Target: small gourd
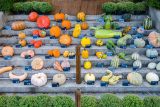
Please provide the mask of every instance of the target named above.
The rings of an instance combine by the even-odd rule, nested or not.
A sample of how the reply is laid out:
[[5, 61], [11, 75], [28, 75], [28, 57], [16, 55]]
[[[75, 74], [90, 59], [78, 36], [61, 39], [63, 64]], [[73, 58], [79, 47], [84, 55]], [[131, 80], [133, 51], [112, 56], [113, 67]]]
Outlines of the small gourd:
[[147, 57], [149, 58], [153, 58], [158, 57], [158, 51], [155, 49], [147, 49], [146, 54]]
[[83, 12], [78, 12], [77, 17], [77, 19], [83, 22], [85, 21], [86, 17], [85, 13]]
[[87, 70], [92, 68], [92, 63], [89, 61], [85, 61], [84, 64], [84, 68], [87, 69]]
[[85, 49], [81, 51], [83, 52], [80, 54], [82, 54], [82, 58], [87, 59], [89, 56], [89, 51]]
[[83, 30], [87, 30], [88, 28], [89, 27], [87, 22], [82, 22], [81, 25], [81, 29]]
[[149, 43], [155, 47], [160, 47], [160, 33], [158, 33], [154, 31], [150, 33], [148, 37], [148, 39]]
[[35, 57], [31, 63], [32, 69], [37, 70], [39, 70], [43, 68], [44, 64], [44, 62], [42, 58], [38, 58], [38, 56], [36, 59]]
[[61, 12], [61, 9], [59, 12], [54, 15], [54, 20], [57, 21], [61, 21], [65, 19], [65, 14]]
[[146, 80], [150, 83], [153, 81], [159, 81], [159, 77], [156, 73], [152, 72], [149, 72], [146, 76]]
[[26, 26], [24, 21], [16, 21], [12, 23], [12, 29], [15, 30], [23, 30], [27, 27]]
[[61, 33], [61, 30], [59, 26], [57, 26], [53, 25], [50, 29], [50, 35], [55, 37], [56, 38], [60, 37]]
[[131, 57], [133, 60], [139, 60], [139, 56], [141, 56], [136, 52], [132, 54]]
[[31, 79], [31, 83], [36, 86], [40, 87], [45, 85], [47, 82], [47, 75], [43, 73], [39, 73], [32, 75]]
[[128, 34], [123, 37], [119, 39], [118, 38], [117, 45], [120, 46], [126, 46], [127, 44], [127, 40], [132, 39], [132, 36], [129, 34]]
[[120, 60], [118, 56], [115, 56], [111, 61], [111, 66], [117, 68], [118, 68], [120, 64]]
[[65, 52], [64, 50], [63, 57], [66, 57], [64, 58], [68, 57], [70, 52], [66, 50]]
[[25, 39], [26, 38], [26, 34], [24, 32], [20, 32], [18, 35], [18, 38], [21, 39]]
[[160, 62], [159, 62], [156, 67], [156, 70], [159, 71], [160, 71]]
[[53, 83], [59, 83], [57, 84], [62, 85], [66, 82], [66, 78], [65, 74], [55, 74], [53, 77]]
[[70, 64], [69, 61], [65, 59], [61, 64], [61, 66], [63, 69], [68, 68], [70, 68]]
[[63, 45], [69, 46], [72, 42], [72, 40], [71, 36], [70, 36], [67, 34], [63, 34], [61, 37], [60, 35], [59, 42], [62, 46]]
[[156, 68], [156, 63], [152, 62], [148, 64], [148, 69], [152, 70]]
[[71, 22], [68, 20], [63, 20], [62, 23], [62, 27], [68, 30], [69, 29], [71, 28]]
[[127, 79], [131, 84], [139, 86], [140, 85], [143, 83], [143, 79], [142, 75], [136, 72], [132, 72], [127, 75]]
[[142, 68], [142, 62], [139, 60], [137, 60], [133, 62], [133, 67], [141, 69], [139, 68]]
[[13, 47], [9, 46], [4, 46], [6, 47], [3, 47], [1, 51], [3, 57], [4, 56], [13, 56], [14, 55], [14, 51]]
[[99, 39], [96, 41], [96, 45], [99, 46], [103, 46], [104, 43], [102, 39]]
[[134, 41], [134, 45], [138, 48], [143, 48], [145, 45], [145, 41], [141, 38], [139, 39], [135, 39]]
[[87, 37], [83, 37], [81, 40], [81, 44], [84, 48], [91, 45], [91, 39]]
[[151, 17], [147, 16], [148, 17], [144, 19], [143, 25], [145, 30], [153, 29], [152, 28], [153, 26]]
[[62, 72], [63, 70], [60, 63], [57, 61], [55, 61], [53, 65], [53, 67], [54, 69]]
[[95, 81], [95, 75], [91, 73], [87, 73], [87, 75], [86, 73], [84, 78], [85, 82], [91, 81]]

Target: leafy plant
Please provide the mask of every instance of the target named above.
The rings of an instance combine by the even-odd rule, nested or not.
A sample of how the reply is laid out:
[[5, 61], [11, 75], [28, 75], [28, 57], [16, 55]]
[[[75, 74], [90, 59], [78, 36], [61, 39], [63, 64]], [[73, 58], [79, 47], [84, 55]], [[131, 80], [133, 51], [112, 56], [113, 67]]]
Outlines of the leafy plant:
[[110, 14], [114, 13], [117, 9], [116, 4], [112, 2], [106, 2], [108, 3], [104, 3], [102, 7], [103, 7], [103, 10], [107, 13], [105, 14]]
[[160, 1], [158, 0], [147, 0], [147, 4], [152, 7], [158, 9], [160, 9]]
[[145, 97], [143, 101], [144, 101], [144, 107], [160, 107], [160, 97], [158, 96], [147, 96], [149, 97]]
[[0, 107], [7, 107], [7, 104], [6, 106], [8, 97], [4, 95], [3, 95], [1, 96], [0, 97]]
[[19, 3], [14, 3], [13, 6], [13, 11], [18, 12], [22, 12], [23, 10], [24, 5], [23, 4], [22, 2], [17, 2]]
[[122, 101], [123, 103], [123, 107], [144, 107], [143, 100], [137, 96], [135, 95], [128, 95], [124, 97]]
[[25, 96], [21, 98], [19, 102], [19, 106], [22, 107], [39, 107], [38, 104], [38, 103], [35, 97], [33, 96]]
[[121, 101], [122, 103], [121, 99], [116, 96], [112, 94], [105, 94], [103, 95], [102, 95], [99, 101], [99, 107], [122, 107], [122, 104]]
[[82, 96], [81, 101], [81, 107], [97, 107], [98, 106], [96, 97], [90, 96]]
[[42, 2], [39, 6], [39, 11], [42, 13], [47, 13], [51, 11], [52, 11], [52, 7], [49, 3], [45, 2]]
[[19, 96], [8, 96], [7, 101], [7, 107], [19, 107], [19, 100], [22, 98]]
[[37, 101], [38, 105], [38, 107], [51, 107], [51, 97], [47, 95], [40, 95], [35, 97]]
[[147, 10], [147, 6], [146, 2], [138, 2], [140, 3], [136, 3], [136, 5], [135, 12], [140, 13], [142, 13], [146, 11]]
[[132, 2], [125, 2], [124, 4], [124, 8], [125, 12], [129, 13], [133, 13], [135, 8], [135, 4]]
[[0, 11], [9, 12], [10, 12], [13, 7], [13, 2], [14, 4], [13, 0], [6, 0], [8, 1], [4, 0], [1, 0], [0, 5]]
[[23, 9], [24, 12], [27, 13], [31, 12], [33, 9], [32, 10], [33, 3], [31, 2], [24, 2], [23, 5], [24, 6]]

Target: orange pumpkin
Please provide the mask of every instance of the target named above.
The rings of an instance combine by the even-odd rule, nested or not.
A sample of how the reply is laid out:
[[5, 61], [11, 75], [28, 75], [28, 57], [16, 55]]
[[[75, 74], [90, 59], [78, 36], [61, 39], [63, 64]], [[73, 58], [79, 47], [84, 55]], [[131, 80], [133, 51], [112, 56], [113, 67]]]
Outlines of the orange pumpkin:
[[59, 43], [63, 45], [69, 46], [72, 42], [72, 40], [71, 36], [70, 36], [67, 34], [63, 34], [59, 39]]
[[51, 56], [53, 56], [53, 54], [52, 50], [48, 50], [47, 54]]
[[60, 50], [58, 49], [53, 49], [52, 52], [54, 57], [56, 58], [60, 57]]
[[19, 44], [23, 47], [26, 46], [27, 42], [26, 40], [22, 39], [23, 40], [19, 40]]
[[154, 31], [150, 33], [148, 37], [148, 39], [149, 43], [155, 47], [160, 47], [160, 34]]
[[82, 22], [81, 25], [81, 29], [83, 30], [87, 30], [88, 28], [89, 27], [87, 22]]
[[60, 11], [60, 12], [55, 14], [54, 16], [54, 20], [57, 21], [63, 21], [65, 18], [65, 14]]
[[50, 35], [56, 37], [57, 38], [61, 35], [61, 31], [60, 27], [56, 26], [52, 26], [50, 30]]
[[68, 20], [63, 20], [62, 23], [62, 27], [67, 29], [67, 30], [71, 28], [71, 22]]

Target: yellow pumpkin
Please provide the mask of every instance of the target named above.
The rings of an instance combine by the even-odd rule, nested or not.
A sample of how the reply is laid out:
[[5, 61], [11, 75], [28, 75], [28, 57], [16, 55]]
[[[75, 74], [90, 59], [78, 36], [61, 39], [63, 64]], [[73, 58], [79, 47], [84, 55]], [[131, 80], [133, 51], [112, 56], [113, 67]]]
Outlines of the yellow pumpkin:
[[87, 46], [91, 45], [91, 39], [87, 37], [83, 37], [81, 40], [81, 44], [83, 47], [87, 47]]
[[87, 59], [89, 56], [89, 51], [85, 49], [84, 49], [81, 54], [82, 54], [82, 58]]
[[26, 34], [24, 32], [20, 32], [18, 35], [18, 38], [21, 39], [25, 39], [26, 38]]
[[84, 12], [79, 12], [77, 15], [77, 19], [83, 21], [84, 23], [86, 16]]
[[67, 58], [65, 57], [68, 57], [70, 52], [68, 51], [64, 51], [63, 56], [63, 57]]
[[26, 46], [27, 42], [26, 40], [22, 39], [23, 40], [19, 40], [19, 44], [23, 47]]

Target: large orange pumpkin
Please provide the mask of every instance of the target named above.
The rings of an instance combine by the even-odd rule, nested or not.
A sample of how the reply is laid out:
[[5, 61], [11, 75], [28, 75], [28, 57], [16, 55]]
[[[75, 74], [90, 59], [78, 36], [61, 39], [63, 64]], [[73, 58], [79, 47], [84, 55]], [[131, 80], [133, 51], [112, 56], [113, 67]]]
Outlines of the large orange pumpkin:
[[65, 18], [65, 14], [60, 11], [60, 12], [55, 14], [54, 16], [54, 20], [57, 21], [63, 21]]
[[63, 34], [59, 39], [60, 44], [68, 46], [72, 43], [72, 39], [71, 36], [70, 36], [67, 34]]
[[81, 25], [81, 29], [83, 30], [87, 30], [88, 28], [89, 27], [87, 22], [82, 22]]
[[61, 31], [60, 27], [56, 26], [52, 26], [50, 30], [50, 35], [56, 37], [56, 38], [60, 37], [61, 33]]
[[40, 28], [47, 28], [45, 29], [49, 28], [50, 24], [50, 20], [48, 16], [40, 16], [37, 20], [37, 26]]
[[37, 12], [31, 12], [28, 17], [28, 20], [32, 22], [38, 21], [37, 20], [37, 19], [39, 16]]
[[62, 23], [62, 27], [67, 29], [67, 30], [71, 28], [71, 22], [68, 20], [63, 20]]
[[160, 47], [160, 34], [154, 31], [150, 33], [148, 37], [148, 39], [149, 43], [155, 47]]

